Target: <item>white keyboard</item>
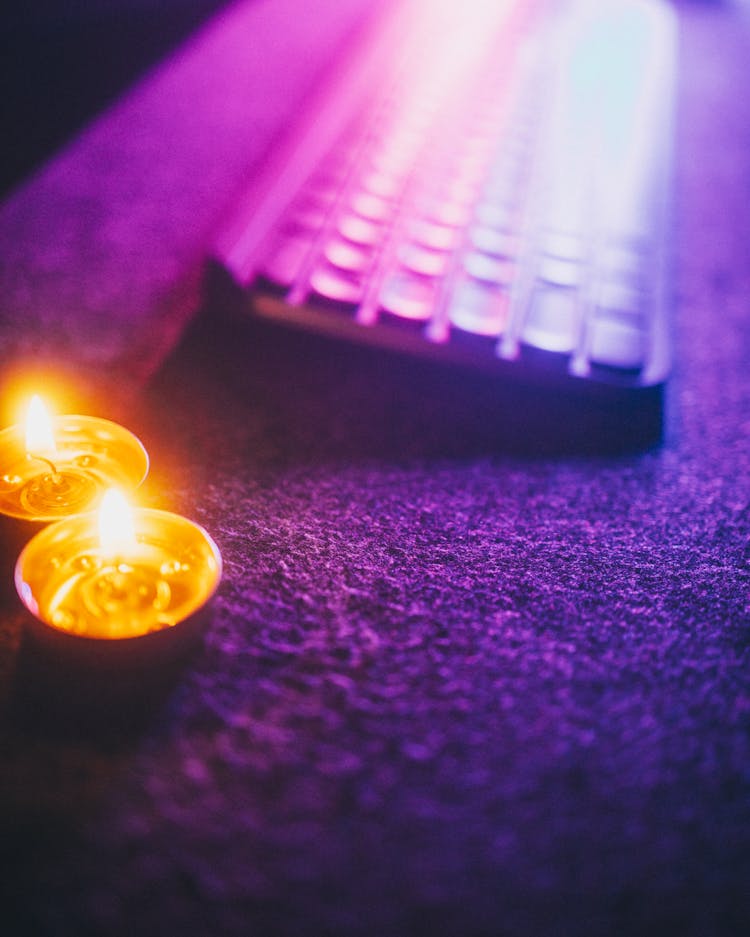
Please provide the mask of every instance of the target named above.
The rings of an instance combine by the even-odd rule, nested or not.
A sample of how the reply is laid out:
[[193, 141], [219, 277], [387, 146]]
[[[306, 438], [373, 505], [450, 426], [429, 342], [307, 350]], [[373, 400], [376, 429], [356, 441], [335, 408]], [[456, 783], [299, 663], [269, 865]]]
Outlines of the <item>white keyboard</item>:
[[389, 11], [331, 73], [325, 87], [254, 184], [217, 250], [219, 260], [248, 296], [243, 314], [435, 361], [439, 366], [477, 369], [504, 382], [529, 382], [552, 389], [610, 395], [613, 404], [661, 389], [670, 368], [665, 294], [676, 29], [668, 8], [646, 0], [504, 2], [417, 0]]

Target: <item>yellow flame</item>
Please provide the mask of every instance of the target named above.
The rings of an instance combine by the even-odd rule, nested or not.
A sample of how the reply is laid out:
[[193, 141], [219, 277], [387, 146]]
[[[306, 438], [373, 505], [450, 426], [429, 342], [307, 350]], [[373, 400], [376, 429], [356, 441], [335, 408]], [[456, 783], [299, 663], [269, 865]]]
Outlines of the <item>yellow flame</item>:
[[118, 489], [109, 489], [104, 494], [99, 511], [98, 520], [100, 551], [105, 558], [121, 558], [134, 551], [136, 544], [136, 540], [134, 518], [132, 509], [124, 495]]
[[31, 455], [48, 454], [54, 454], [56, 450], [51, 417], [49, 412], [39, 395], [34, 394], [31, 399], [27, 412], [25, 430], [26, 452]]

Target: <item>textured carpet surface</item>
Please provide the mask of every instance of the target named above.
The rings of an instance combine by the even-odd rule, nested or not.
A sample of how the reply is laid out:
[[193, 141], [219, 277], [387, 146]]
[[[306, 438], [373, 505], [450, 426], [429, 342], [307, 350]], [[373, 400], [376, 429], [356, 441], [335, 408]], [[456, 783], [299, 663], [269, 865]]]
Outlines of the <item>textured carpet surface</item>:
[[[688, 5], [683, 8], [675, 250], [675, 374], [669, 386], [665, 445], [640, 455], [527, 457], [494, 451], [436, 420], [431, 399], [405, 404], [407, 380], [382, 381], [379, 363], [367, 355], [308, 355], [303, 341], [286, 352], [263, 337], [249, 348], [210, 303], [130, 407], [129, 422], [151, 452], [153, 470], [142, 495], [145, 503], [184, 512], [209, 528], [224, 554], [225, 574], [203, 642], [170, 691], [136, 724], [115, 712], [104, 732], [66, 726], [63, 720], [33, 718], [33, 702], [5, 692], [0, 769], [2, 912], [16, 934], [397, 935], [737, 935], [750, 932], [750, 673], [748, 586], [750, 507], [750, 329], [750, 99], [742, 95], [750, 36], [743, 13]], [[0, 681], [13, 687], [23, 618], [8, 595], [0, 625]]]

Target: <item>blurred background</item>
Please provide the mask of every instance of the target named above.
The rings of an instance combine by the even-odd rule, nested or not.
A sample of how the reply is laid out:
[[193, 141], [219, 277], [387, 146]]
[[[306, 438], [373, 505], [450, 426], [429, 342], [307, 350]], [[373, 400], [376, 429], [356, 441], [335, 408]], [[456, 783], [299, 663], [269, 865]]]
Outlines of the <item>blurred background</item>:
[[0, 17], [0, 86], [3, 90], [0, 106], [3, 145], [0, 149], [0, 199], [128, 86], [222, 7], [228, 6], [231, 0], [48, 0], [26, 0]]
[[[211, 16], [233, 0], [50, 0], [27, 0], [0, 17], [0, 86], [3, 90], [0, 112], [5, 141], [0, 151], [0, 199], [90, 119]], [[747, 6], [748, 0], [671, 0], [675, 2]]]

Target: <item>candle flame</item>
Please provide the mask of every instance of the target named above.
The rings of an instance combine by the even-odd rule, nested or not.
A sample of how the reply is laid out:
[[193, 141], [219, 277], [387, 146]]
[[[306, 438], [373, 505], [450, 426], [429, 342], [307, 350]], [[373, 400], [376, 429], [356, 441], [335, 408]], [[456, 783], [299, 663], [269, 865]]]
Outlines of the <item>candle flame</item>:
[[132, 553], [136, 545], [136, 540], [134, 518], [132, 509], [124, 495], [118, 489], [109, 489], [104, 494], [99, 511], [98, 520], [100, 547], [101, 554], [107, 558], [116, 558]]
[[52, 454], [56, 453], [56, 449], [50, 413], [39, 396], [35, 394], [31, 399], [27, 413], [25, 429], [26, 452], [30, 455], [38, 455], [43, 453]]

